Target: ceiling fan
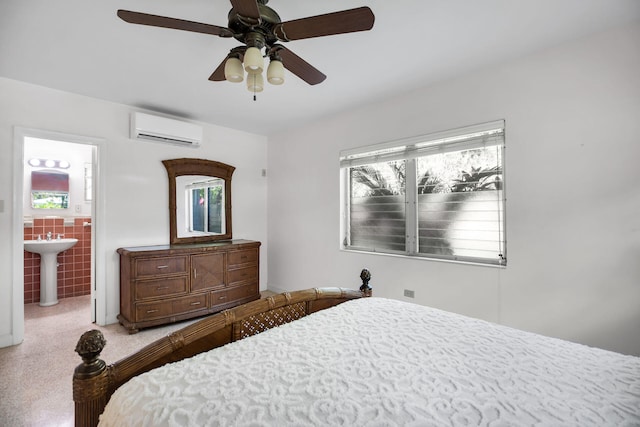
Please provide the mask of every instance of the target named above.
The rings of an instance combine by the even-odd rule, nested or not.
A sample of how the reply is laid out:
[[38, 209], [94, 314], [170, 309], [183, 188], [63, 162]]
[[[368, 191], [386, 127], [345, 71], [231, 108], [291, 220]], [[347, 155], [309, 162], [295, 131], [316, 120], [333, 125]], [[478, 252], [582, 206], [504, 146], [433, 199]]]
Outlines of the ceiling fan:
[[225, 38], [234, 38], [244, 44], [230, 50], [228, 55], [209, 77], [210, 81], [224, 81], [241, 82], [244, 78], [243, 70], [247, 72], [247, 86], [250, 91], [259, 92], [263, 87], [264, 56], [268, 57], [270, 61], [266, 79], [273, 84], [283, 84], [285, 68], [312, 86], [327, 79], [324, 74], [288, 49], [279, 43], [303, 39], [370, 30], [374, 23], [374, 16], [370, 8], [362, 7], [282, 22], [276, 11], [266, 5], [269, 0], [230, 0], [232, 8], [228, 15], [228, 26], [224, 27], [208, 24], [126, 10], [118, 10], [117, 15], [125, 22], [214, 35]]

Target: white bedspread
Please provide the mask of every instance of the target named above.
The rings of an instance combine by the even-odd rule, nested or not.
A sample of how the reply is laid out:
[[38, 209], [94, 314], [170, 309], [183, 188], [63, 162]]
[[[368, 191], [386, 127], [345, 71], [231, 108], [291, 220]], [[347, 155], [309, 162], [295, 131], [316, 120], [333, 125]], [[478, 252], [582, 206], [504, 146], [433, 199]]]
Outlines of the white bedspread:
[[180, 362], [171, 364], [134, 378], [115, 393], [101, 418], [101, 426], [447, 426], [542, 426], [640, 426], [640, 359], [525, 332], [418, 305], [379, 298], [364, 298], [313, 314], [305, 318]]

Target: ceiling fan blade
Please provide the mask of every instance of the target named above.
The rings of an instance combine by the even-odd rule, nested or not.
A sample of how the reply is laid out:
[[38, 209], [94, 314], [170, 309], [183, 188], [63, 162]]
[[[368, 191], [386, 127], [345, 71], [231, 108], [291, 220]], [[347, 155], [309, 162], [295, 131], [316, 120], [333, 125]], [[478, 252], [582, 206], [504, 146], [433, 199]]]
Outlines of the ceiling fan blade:
[[237, 13], [243, 17], [247, 18], [251, 18], [255, 20], [260, 20], [260, 14], [257, 2], [256, 0], [231, 0], [232, 7]]
[[222, 37], [233, 37], [233, 32], [227, 28], [214, 25], [161, 16], [125, 10], [118, 10], [117, 15], [126, 22], [131, 23], [159, 27], [181, 30], [206, 34], [215, 35]]
[[339, 34], [370, 30], [373, 26], [375, 18], [370, 8], [366, 7], [352, 9], [331, 13], [284, 22], [275, 25], [274, 32], [278, 38], [283, 41], [288, 41]]
[[221, 63], [214, 71], [211, 75], [208, 80], [213, 81], [226, 81], [225, 72], [225, 68], [226, 62], [229, 58], [234, 57], [238, 57], [242, 62], [244, 55], [245, 50], [246, 52], [246, 46], [240, 46], [232, 49], [225, 59]]
[[280, 45], [274, 45], [271, 51], [277, 51], [277, 53], [281, 58], [284, 67], [291, 72], [309, 84], [312, 85], [318, 84], [322, 82], [326, 79], [326, 75], [325, 75], [314, 67], [285, 47]]
[[229, 57], [226, 57], [221, 63], [214, 71], [208, 79], [208, 80], [213, 81], [225, 81], [226, 79], [225, 74], [225, 70], [224, 72], [226, 62]]

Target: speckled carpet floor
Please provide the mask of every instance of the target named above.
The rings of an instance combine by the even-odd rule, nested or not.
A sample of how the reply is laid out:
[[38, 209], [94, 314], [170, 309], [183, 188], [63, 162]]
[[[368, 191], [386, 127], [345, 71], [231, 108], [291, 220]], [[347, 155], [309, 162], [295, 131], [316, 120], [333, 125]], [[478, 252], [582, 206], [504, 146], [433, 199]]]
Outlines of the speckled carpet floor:
[[[25, 338], [22, 344], [0, 349], [0, 426], [8, 427], [31, 426], [74, 426], [74, 407], [72, 397], [72, 373], [81, 360], [74, 350], [78, 339], [86, 331], [92, 329], [100, 329], [107, 340], [107, 344], [101, 356], [108, 364], [116, 361], [152, 342], [188, 324], [184, 322], [167, 326], [141, 330], [138, 334], [129, 335], [121, 325], [114, 324], [103, 327], [90, 323], [90, 296], [61, 299], [59, 304], [49, 307], [41, 307], [37, 304], [25, 304]], [[267, 291], [262, 294], [274, 294]]]

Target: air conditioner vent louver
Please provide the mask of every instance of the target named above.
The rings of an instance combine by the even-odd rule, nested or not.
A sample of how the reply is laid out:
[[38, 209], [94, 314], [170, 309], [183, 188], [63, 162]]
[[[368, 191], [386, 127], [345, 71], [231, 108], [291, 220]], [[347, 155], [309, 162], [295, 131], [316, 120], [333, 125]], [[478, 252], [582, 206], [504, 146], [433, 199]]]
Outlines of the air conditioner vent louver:
[[131, 138], [147, 140], [185, 146], [198, 147], [202, 140], [203, 132], [203, 128], [198, 125], [173, 119], [136, 112], [131, 114]]
[[198, 143], [194, 143], [190, 141], [185, 141], [185, 140], [167, 137], [165, 137], [149, 134], [139, 133], [137, 138], [143, 139], [154, 140], [162, 142], [174, 143], [181, 144], [194, 145], [198, 145]]

